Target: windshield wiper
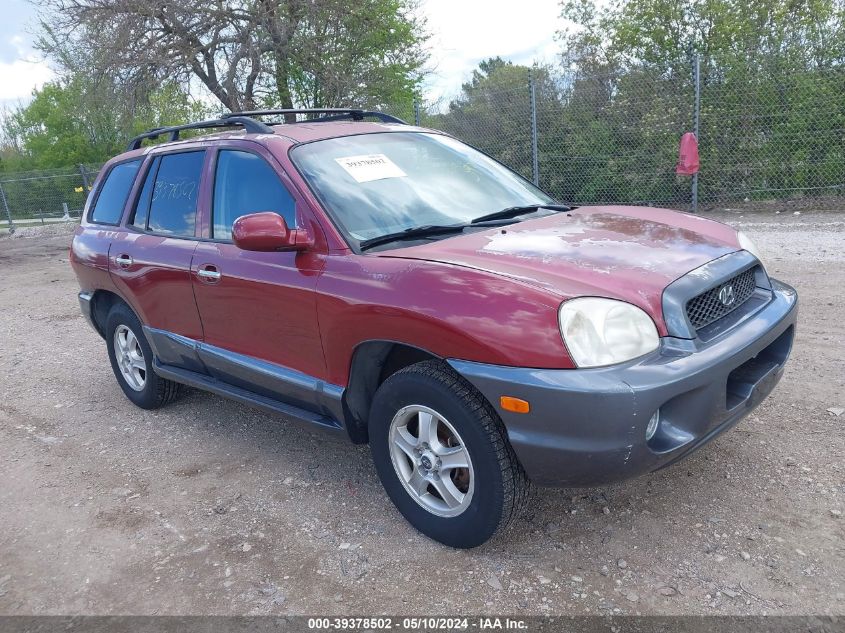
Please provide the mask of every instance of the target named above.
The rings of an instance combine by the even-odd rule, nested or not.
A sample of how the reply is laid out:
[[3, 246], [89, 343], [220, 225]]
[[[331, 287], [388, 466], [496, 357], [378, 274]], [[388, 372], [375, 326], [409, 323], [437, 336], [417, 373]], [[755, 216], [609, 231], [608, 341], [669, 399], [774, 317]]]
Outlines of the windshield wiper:
[[358, 249], [363, 250], [379, 245], [396, 241], [421, 237], [460, 232], [468, 226], [468, 224], [456, 224], [454, 225], [427, 225], [409, 228], [402, 231], [395, 232], [360, 241]]
[[511, 218], [524, 214], [537, 211], [541, 209], [547, 209], [560, 212], [570, 211], [571, 207], [565, 205], [553, 204], [534, 204], [532, 205], [514, 206], [503, 209], [499, 211], [484, 215], [476, 218], [471, 221], [472, 224], [477, 224], [483, 222], [495, 220]]

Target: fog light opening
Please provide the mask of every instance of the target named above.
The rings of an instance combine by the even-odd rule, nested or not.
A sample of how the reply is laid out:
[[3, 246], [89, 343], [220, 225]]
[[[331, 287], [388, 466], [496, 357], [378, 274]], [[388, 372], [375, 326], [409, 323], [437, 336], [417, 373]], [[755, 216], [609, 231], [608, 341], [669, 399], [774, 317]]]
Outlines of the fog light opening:
[[660, 410], [658, 409], [653, 415], [650, 419], [647, 426], [645, 434], [645, 438], [647, 442], [651, 440], [655, 434], [657, 430], [660, 418]]

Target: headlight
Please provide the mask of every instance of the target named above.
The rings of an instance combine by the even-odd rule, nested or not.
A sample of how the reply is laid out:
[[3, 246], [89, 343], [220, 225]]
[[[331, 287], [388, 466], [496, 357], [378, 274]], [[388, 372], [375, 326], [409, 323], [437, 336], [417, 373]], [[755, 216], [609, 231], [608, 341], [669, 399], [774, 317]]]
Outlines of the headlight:
[[762, 255], [761, 253], [755, 244], [746, 234], [741, 231], [737, 231], [737, 236], [740, 247], [750, 253], [762, 263]]
[[588, 297], [573, 299], [562, 304], [559, 311], [559, 322], [562, 336], [572, 358], [578, 367], [598, 367], [622, 362], [644, 355], [658, 348], [659, 339], [655, 324], [643, 310], [625, 302], [603, 298]]

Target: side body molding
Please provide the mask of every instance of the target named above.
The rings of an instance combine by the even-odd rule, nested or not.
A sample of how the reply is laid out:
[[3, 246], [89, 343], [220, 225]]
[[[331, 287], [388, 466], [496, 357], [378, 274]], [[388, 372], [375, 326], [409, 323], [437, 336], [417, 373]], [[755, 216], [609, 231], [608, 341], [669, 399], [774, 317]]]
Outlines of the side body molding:
[[227, 350], [166, 331], [145, 326], [144, 331], [155, 355], [154, 370], [163, 377], [269, 410], [335, 430], [344, 430], [342, 400], [343, 388], [289, 368]]

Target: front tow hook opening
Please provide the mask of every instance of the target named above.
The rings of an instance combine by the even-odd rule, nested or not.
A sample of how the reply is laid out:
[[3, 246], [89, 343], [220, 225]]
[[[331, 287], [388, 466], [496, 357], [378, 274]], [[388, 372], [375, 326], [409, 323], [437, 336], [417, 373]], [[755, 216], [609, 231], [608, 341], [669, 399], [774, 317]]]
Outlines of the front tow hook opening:
[[664, 454], [675, 451], [685, 446], [694, 440], [696, 436], [685, 430], [675, 426], [661, 414], [661, 409], [658, 409], [651, 417], [645, 431], [646, 435], [646, 444], [653, 453], [660, 454]]

